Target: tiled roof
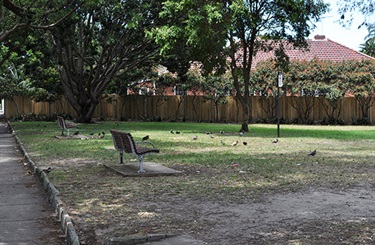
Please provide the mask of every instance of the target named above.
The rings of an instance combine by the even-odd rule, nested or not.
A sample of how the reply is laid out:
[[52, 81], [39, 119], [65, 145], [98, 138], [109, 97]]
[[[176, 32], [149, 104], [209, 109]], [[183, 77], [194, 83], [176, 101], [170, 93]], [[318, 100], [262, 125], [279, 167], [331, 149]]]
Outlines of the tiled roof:
[[[334, 61], [338, 62], [348, 60], [375, 60], [375, 58], [349, 48], [343, 45], [322, 36], [317, 35], [314, 39], [307, 39], [308, 49], [300, 49], [294, 48], [291, 44], [285, 51], [290, 60], [306, 60], [308, 61], [313, 59]], [[274, 51], [270, 51], [266, 52], [262, 51], [259, 51], [253, 60], [253, 68], [258, 63], [266, 60], [275, 58]]]

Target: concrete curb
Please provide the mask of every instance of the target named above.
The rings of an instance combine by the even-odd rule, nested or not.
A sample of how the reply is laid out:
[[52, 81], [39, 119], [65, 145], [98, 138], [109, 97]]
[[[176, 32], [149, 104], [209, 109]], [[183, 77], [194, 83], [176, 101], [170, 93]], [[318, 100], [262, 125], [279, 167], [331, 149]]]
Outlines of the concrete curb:
[[[80, 243], [79, 238], [74, 228], [72, 220], [67, 212], [65, 211], [63, 203], [59, 196], [60, 192], [53, 184], [49, 179], [47, 174], [34, 163], [25, 149], [22, 143], [19, 139], [17, 135], [16, 135], [13, 130], [13, 134], [16, 140], [18, 146], [25, 158], [25, 162], [27, 162], [27, 165], [32, 173], [38, 178], [41, 184], [48, 195], [48, 201], [54, 209], [57, 216], [58, 220], [61, 224], [61, 228], [65, 235], [67, 240], [67, 245], [79, 245]], [[8, 124], [11, 128], [11, 125], [8, 121]]]

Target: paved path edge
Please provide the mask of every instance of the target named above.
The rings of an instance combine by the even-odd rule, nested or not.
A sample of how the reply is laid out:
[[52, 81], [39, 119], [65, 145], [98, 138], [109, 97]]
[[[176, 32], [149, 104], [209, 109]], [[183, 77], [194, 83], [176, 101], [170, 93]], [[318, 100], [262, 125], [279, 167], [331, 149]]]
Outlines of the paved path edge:
[[[31, 158], [25, 149], [22, 143], [14, 131], [12, 129], [12, 134], [14, 135], [16, 142], [21, 152], [25, 158], [25, 163], [26, 161], [28, 167], [32, 173], [36, 176], [42, 185], [44, 189], [48, 194], [48, 201], [54, 209], [57, 216], [58, 222], [60, 222], [61, 228], [64, 233], [66, 237], [67, 243], [69, 245], [78, 245], [80, 244], [79, 240], [79, 236], [75, 230], [72, 220], [67, 212], [64, 208], [64, 204], [59, 196], [60, 192], [53, 184], [49, 179], [47, 173], [43, 172]], [[11, 125], [8, 120], [8, 125], [11, 129]]]

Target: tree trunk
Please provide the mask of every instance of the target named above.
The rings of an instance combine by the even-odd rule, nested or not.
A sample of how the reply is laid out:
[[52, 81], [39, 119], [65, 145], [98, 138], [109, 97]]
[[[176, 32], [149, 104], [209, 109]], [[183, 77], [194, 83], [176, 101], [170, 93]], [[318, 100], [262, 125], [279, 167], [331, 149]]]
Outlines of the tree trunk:
[[93, 114], [97, 105], [99, 104], [100, 100], [98, 99], [90, 99], [88, 95], [81, 93], [81, 95], [75, 95], [67, 93], [65, 93], [66, 98], [76, 112], [77, 116], [75, 119], [76, 122], [83, 123], [91, 123]]
[[240, 131], [245, 132], [249, 132], [249, 126], [248, 128], [250, 113], [250, 107], [248, 102], [249, 101], [244, 98], [243, 97], [241, 101], [243, 112], [243, 118]]

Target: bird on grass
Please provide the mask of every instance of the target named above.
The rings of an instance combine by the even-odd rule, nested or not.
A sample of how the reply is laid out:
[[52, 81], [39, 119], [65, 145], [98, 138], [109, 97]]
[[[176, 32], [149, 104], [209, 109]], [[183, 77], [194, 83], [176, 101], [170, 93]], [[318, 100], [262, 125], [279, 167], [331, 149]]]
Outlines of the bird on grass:
[[237, 140], [233, 142], [232, 145], [232, 146], [236, 146], [238, 144], [238, 140]]
[[220, 134], [224, 134], [225, 133], [222, 129], [220, 132]]
[[243, 136], [244, 135], [244, 131], [241, 130], [239, 133], [240, 136]]
[[169, 131], [171, 132], [169, 133], [174, 134], [174, 131], [172, 130]]
[[176, 131], [176, 134], [180, 134], [180, 131]]
[[196, 140], [198, 139], [198, 136], [195, 136], [191, 139]]
[[48, 173], [50, 173], [52, 169], [51, 168], [51, 167], [46, 168], [48, 169], [43, 169], [43, 172]]
[[214, 135], [210, 135], [210, 138], [214, 138]]
[[307, 155], [309, 156], [315, 156], [317, 152], [315, 149], [313, 152], [312, 150], [312, 152]]
[[271, 143], [278, 143], [278, 138], [277, 138]]
[[246, 147], [247, 143], [246, 141], [245, 141], [243, 141], [243, 145], [245, 145]]
[[143, 141], [149, 140], [149, 135], [146, 135], [146, 136], [142, 138], [142, 142]]

